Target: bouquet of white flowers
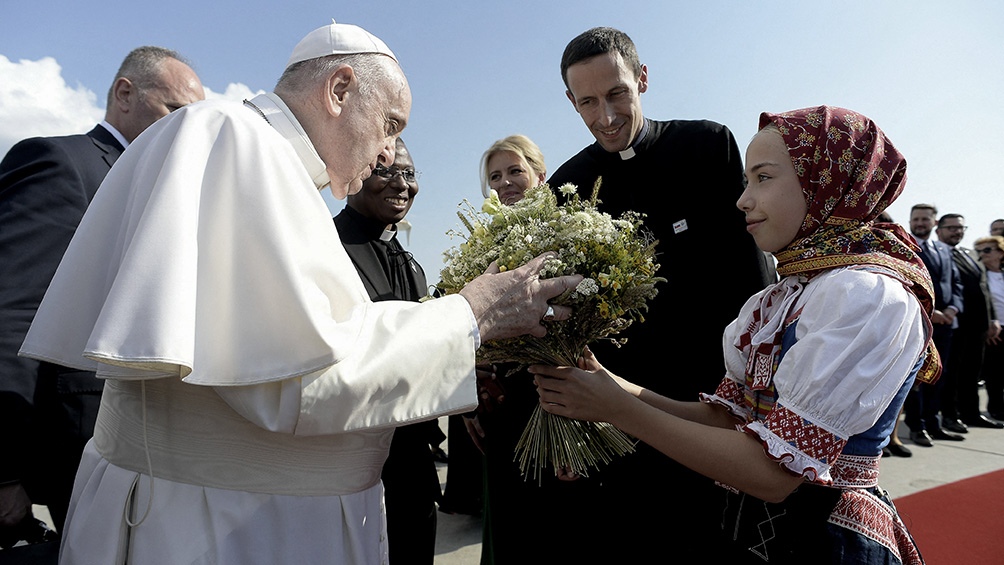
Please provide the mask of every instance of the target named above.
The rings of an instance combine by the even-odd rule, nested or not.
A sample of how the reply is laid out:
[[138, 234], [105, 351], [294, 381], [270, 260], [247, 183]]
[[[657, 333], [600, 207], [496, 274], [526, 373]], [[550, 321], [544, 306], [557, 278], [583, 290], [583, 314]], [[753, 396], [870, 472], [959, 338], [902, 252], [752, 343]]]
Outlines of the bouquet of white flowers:
[[[599, 180], [589, 201], [581, 200], [574, 185], [566, 184], [557, 189], [567, 201], [561, 206], [548, 184], [529, 189], [522, 200], [509, 206], [502, 203], [494, 190], [478, 212], [466, 199], [458, 215], [468, 233], [451, 230], [448, 235], [466, 240], [446, 252], [439, 289], [444, 295], [459, 292], [466, 284], [484, 272], [493, 260], [502, 272], [517, 268], [543, 252], [552, 251], [558, 255], [545, 263], [542, 278], [578, 273], [585, 277], [577, 287], [552, 302], [573, 307], [571, 319], [548, 323], [546, 337], [525, 336], [483, 343], [476, 355], [480, 363], [516, 362], [522, 366], [532, 364], [575, 365], [587, 345], [602, 338], [621, 343], [614, 336], [636, 321], [642, 322], [648, 301], [657, 295], [656, 283], [665, 280], [654, 275], [660, 266], [655, 260], [655, 239], [643, 226], [641, 214], [630, 212], [617, 219], [596, 209]], [[634, 450], [634, 441], [610, 424], [578, 421], [549, 414], [537, 406], [516, 449], [524, 477], [531, 468], [536, 478], [546, 463], [587, 476], [589, 468]]]

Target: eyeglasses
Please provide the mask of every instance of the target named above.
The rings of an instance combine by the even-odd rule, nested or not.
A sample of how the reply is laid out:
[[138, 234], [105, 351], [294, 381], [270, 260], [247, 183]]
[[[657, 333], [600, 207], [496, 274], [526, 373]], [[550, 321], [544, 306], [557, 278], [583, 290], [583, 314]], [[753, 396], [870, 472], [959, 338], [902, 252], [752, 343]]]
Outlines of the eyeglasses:
[[958, 226], [952, 225], [954, 226], [943, 226], [939, 228], [948, 231], [965, 231], [967, 228], [967, 226]]
[[420, 177], [421, 173], [412, 168], [406, 169], [401, 169], [394, 167], [389, 168], [378, 164], [373, 170], [373, 174], [374, 174], [386, 180], [392, 180], [395, 176], [400, 175], [406, 182], [411, 183], [415, 182]]
[[983, 248], [977, 249], [978, 253], [983, 254], [989, 254], [997, 250], [996, 248], [992, 247], [985, 247], [987, 248]]

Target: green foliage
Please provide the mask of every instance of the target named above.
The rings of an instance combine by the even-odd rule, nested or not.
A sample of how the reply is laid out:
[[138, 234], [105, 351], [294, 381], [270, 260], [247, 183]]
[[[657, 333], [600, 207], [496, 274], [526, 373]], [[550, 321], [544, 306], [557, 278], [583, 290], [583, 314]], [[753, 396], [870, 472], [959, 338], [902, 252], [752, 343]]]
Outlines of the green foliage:
[[[545, 263], [542, 278], [581, 273], [585, 278], [576, 288], [551, 301], [574, 308], [569, 320], [547, 323], [547, 335], [540, 338], [529, 336], [484, 342], [476, 354], [480, 363], [514, 362], [524, 366], [530, 364], [575, 365], [587, 345], [603, 338], [618, 342], [616, 335], [635, 322], [642, 322], [648, 301], [657, 296], [656, 284], [665, 280], [657, 276], [656, 241], [643, 225], [642, 216], [631, 211], [616, 219], [597, 210], [598, 180], [588, 201], [581, 201], [574, 185], [566, 184], [557, 190], [567, 201], [560, 206], [556, 195], [546, 183], [528, 190], [522, 199], [513, 205], [503, 204], [494, 190], [479, 211], [465, 199], [458, 214], [466, 232], [450, 231], [449, 235], [464, 241], [446, 252], [439, 289], [444, 295], [456, 293], [495, 262], [502, 271], [518, 268], [548, 250], [558, 255]], [[539, 478], [545, 464], [588, 476], [588, 469], [634, 450], [634, 441], [608, 423], [581, 422], [549, 414], [538, 407], [525, 428], [515, 454], [524, 475]]]

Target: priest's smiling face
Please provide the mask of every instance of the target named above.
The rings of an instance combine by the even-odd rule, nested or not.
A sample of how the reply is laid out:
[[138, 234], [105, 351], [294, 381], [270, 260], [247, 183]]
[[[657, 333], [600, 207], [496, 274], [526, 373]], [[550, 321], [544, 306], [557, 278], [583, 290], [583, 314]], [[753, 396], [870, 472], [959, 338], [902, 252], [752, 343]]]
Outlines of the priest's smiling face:
[[643, 64], [637, 77], [616, 51], [595, 56], [569, 66], [566, 73], [568, 87], [567, 96], [599, 144], [608, 152], [622, 151], [630, 147], [642, 129], [644, 121], [639, 94], [647, 90], [647, 69]]
[[367, 179], [362, 184], [362, 189], [357, 193], [348, 196], [347, 204], [362, 215], [387, 225], [394, 224], [405, 218], [419, 190], [413, 161], [403, 141], [399, 138], [396, 143], [396, 151], [393, 164], [388, 167], [380, 167]]

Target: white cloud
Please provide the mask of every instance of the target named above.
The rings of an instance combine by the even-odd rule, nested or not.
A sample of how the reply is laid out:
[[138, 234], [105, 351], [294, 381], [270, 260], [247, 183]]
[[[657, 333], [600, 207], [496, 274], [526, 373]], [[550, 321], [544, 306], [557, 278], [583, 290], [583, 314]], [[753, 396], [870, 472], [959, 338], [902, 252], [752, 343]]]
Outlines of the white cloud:
[[207, 99], [229, 99], [241, 101], [255, 96], [264, 92], [263, 90], [253, 91], [247, 86], [242, 83], [230, 83], [223, 93], [217, 93], [206, 87], [204, 87]]
[[[0, 54], [0, 125], [0, 158], [17, 142], [28, 137], [63, 135], [87, 132], [104, 117], [106, 91], [95, 92], [82, 85], [70, 87], [61, 76], [62, 68], [52, 57], [45, 57], [37, 61], [23, 60], [13, 62]], [[239, 83], [230, 83], [222, 94], [206, 88], [207, 99], [230, 99], [241, 100], [252, 97], [263, 91], [254, 92], [246, 85]]]
[[104, 110], [97, 106], [98, 95], [80, 84], [75, 88], [67, 85], [61, 75], [62, 68], [52, 57], [46, 57], [37, 61], [21, 60], [15, 63], [0, 54], [0, 123], [4, 124], [0, 132], [0, 154], [4, 154], [16, 142], [27, 137], [74, 134], [86, 132], [103, 118]]

